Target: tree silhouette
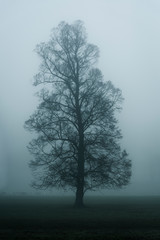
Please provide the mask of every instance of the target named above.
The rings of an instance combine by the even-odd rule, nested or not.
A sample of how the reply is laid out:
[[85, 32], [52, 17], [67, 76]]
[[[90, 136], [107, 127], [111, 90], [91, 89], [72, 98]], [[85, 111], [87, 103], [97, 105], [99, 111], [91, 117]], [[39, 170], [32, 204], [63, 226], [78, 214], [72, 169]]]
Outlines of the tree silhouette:
[[122, 136], [117, 124], [115, 113], [121, 109], [121, 103], [123, 99], [120, 90], [114, 87], [110, 81], [104, 81], [101, 71], [94, 67], [99, 55], [99, 51], [96, 45], [86, 43], [87, 39], [85, 29], [81, 21], [77, 21], [70, 25], [64, 22], [60, 23], [57, 28], [53, 29], [50, 41], [37, 45], [36, 50], [41, 60], [40, 71], [35, 77], [34, 82], [34, 86], [43, 85], [38, 95], [41, 101], [36, 111], [24, 124], [27, 129], [36, 133], [36, 138], [31, 141], [28, 147], [29, 151], [33, 154], [34, 158], [30, 163], [30, 167], [34, 169], [35, 180], [32, 185], [37, 188], [44, 189], [53, 187], [67, 189], [71, 189], [76, 192], [76, 196], [75, 205], [79, 207], [83, 206], [83, 199], [84, 193], [88, 190], [94, 190], [98, 188], [119, 188], [128, 184], [131, 174], [131, 162], [128, 158], [126, 151], [122, 151], [119, 143]]

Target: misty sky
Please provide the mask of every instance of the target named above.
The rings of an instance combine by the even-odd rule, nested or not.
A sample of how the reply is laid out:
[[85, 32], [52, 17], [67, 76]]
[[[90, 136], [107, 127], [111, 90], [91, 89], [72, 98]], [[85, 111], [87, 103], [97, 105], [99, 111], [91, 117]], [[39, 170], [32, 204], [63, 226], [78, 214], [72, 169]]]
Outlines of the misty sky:
[[71, 23], [79, 19], [84, 22], [88, 35], [88, 41], [98, 46], [100, 50], [100, 58], [97, 66], [102, 70], [105, 80], [111, 80], [115, 86], [121, 88], [124, 98], [123, 109], [119, 116], [119, 124], [123, 134], [122, 147], [126, 149], [132, 161], [133, 166], [132, 169], [133, 174], [130, 185], [123, 190], [116, 191], [116, 194], [160, 194], [160, 0], [65, 0], [0, 0], [0, 117], [0, 191], [15, 192], [30, 191], [29, 184], [31, 180], [31, 173], [28, 167], [28, 161], [32, 158], [27, 151], [26, 146], [33, 136], [24, 130], [23, 125], [36, 108], [38, 102], [34, 94], [38, 90], [32, 84], [33, 77], [38, 71], [39, 59], [34, 51], [36, 44], [49, 40], [51, 29], [56, 26], [63, 20]]

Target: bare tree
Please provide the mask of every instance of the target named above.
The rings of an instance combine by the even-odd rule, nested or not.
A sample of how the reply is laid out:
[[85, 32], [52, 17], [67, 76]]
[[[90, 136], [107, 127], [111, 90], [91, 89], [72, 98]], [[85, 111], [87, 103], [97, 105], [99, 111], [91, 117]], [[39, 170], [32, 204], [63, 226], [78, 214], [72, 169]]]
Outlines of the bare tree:
[[33, 168], [35, 175], [35, 179], [33, 186], [41, 189], [54, 187], [74, 190], [76, 193], [75, 205], [79, 207], [83, 206], [83, 199], [84, 193], [88, 190], [94, 190], [98, 188], [119, 188], [128, 184], [131, 174], [131, 162], [128, 158], [126, 151], [122, 151], [119, 142], [122, 137], [121, 133], [117, 125], [117, 121], [114, 114], [121, 109], [121, 103], [123, 99], [120, 90], [114, 87], [110, 81], [105, 82], [100, 70], [94, 67], [99, 55], [99, 51], [97, 46], [87, 43], [86, 33], [82, 22], [77, 20], [74, 24], [70, 25], [62, 21], [55, 30], [53, 29], [50, 41], [37, 45], [36, 50], [41, 59], [40, 71], [35, 77], [34, 85], [44, 85], [39, 92], [39, 97], [41, 102], [35, 112], [25, 124], [25, 127], [29, 130], [36, 132], [36, 138], [31, 141], [28, 147], [29, 151], [33, 154], [34, 158], [30, 163], [31, 168]]

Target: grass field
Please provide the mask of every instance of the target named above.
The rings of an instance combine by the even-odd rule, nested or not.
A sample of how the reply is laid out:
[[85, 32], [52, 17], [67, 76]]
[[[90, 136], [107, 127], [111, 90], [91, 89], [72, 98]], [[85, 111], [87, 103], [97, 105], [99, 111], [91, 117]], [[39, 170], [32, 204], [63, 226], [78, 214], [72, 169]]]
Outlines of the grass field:
[[23, 240], [31, 240], [72, 239], [97, 239], [99, 240], [104, 239], [108, 240], [133, 239], [141, 239], [139, 240], [148, 239], [160, 239], [160, 197], [87, 197], [85, 200], [86, 207], [83, 209], [77, 209], [73, 207], [74, 198], [70, 197], [0, 197], [0, 240], [6, 239]]

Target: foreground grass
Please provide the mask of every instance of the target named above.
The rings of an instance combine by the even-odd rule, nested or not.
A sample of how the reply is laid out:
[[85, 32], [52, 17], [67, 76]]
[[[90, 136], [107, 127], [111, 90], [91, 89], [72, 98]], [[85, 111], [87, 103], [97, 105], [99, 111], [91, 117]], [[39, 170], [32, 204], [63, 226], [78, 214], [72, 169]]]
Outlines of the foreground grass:
[[86, 208], [82, 209], [75, 209], [73, 206], [74, 199], [70, 197], [0, 197], [0, 239], [70, 239], [127, 239], [160, 239], [160, 197], [89, 197], [85, 199]]

